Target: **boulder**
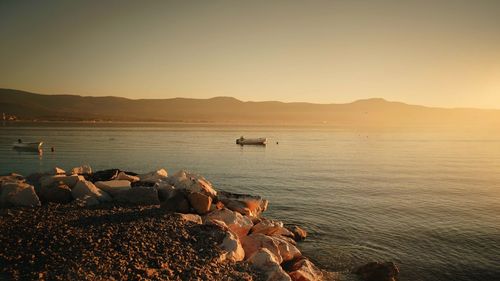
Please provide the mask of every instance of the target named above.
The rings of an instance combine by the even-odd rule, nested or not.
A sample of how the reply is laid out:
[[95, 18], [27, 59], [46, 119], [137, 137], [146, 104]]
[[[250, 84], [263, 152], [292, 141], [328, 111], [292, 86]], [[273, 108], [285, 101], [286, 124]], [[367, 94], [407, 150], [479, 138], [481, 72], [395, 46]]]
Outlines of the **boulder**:
[[76, 167], [71, 170], [71, 174], [85, 175], [86, 174], [92, 174], [92, 170], [90, 166], [88, 165], [81, 165], [83, 166]]
[[184, 192], [178, 190], [174, 190], [173, 195], [168, 199], [162, 202], [161, 201], [160, 207], [168, 211], [182, 213], [189, 213], [190, 211], [190, 207], [189, 202], [184, 193]]
[[181, 170], [176, 173], [168, 178], [169, 183], [176, 187], [178, 189], [184, 189], [191, 192], [199, 192], [209, 196], [213, 198], [217, 195], [217, 193], [210, 182], [203, 177], [199, 175], [188, 172], [184, 170]]
[[209, 210], [211, 206], [212, 200], [212, 198], [199, 192], [194, 192], [189, 194], [188, 195], [188, 199], [190, 204], [196, 212], [197, 213], [201, 215], [206, 214]]
[[251, 233], [259, 233], [270, 236], [283, 236], [294, 237], [294, 234], [284, 227], [282, 222], [278, 221], [263, 219], [258, 223], [253, 226], [251, 230]]
[[120, 193], [124, 191], [129, 190], [131, 189], [131, 185], [130, 181], [126, 180], [112, 180], [108, 181], [98, 181], [94, 183], [96, 187], [104, 191], [113, 197], [115, 197]]
[[4, 207], [15, 206], [20, 206], [31, 207], [42, 206], [33, 186], [24, 182], [19, 181], [17, 182], [6, 182], [2, 183], [0, 193], [0, 206]]
[[130, 182], [136, 182], [140, 181], [140, 178], [138, 176], [130, 175], [122, 171], [120, 171], [114, 178], [114, 180], [126, 180]]
[[292, 260], [301, 256], [301, 254], [297, 247], [285, 239], [277, 236], [269, 236], [262, 234], [252, 234], [242, 238], [241, 239], [242, 244], [247, 258], [257, 251], [262, 248], [268, 249], [272, 253], [275, 255], [279, 263], [280, 263]]
[[130, 189], [123, 191], [117, 194], [114, 201], [125, 203], [129, 203], [139, 205], [156, 205], [160, 204], [158, 196], [158, 192], [156, 189], [148, 187], [135, 187]]
[[307, 236], [307, 232], [303, 229], [296, 225], [287, 225], [286, 228], [294, 235], [292, 236], [295, 241], [300, 241], [304, 240]]
[[219, 246], [224, 252], [223, 256], [221, 256], [221, 259], [236, 262], [244, 260], [245, 254], [244, 250], [239, 239], [237, 235], [229, 229], [226, 233], [226, 235], [223, 240]]
[[180, 219], [184, 221], [189, 221], [198, 224], [202, 224], [202, 220], [201, 216], [200, 216], [196, 214], [192, 214], [176, 213], [175, 215], [179, 217]]
[[168, 183], [164, 181], [158, 181], [154, 186], [154, 188], [158, 190], [158, 195], [161, 202], [162, 202], [170, 198], [174, 195], [174, 192], [175, 188], [171, 185]]
[[103, 181], [107, 181], [115, 179], [118, 174], [121, 171], [118, 169], [109, 169], [105, 170], [99, 171], [93, 173], [90, 175], [90, 179], [92, 182]]
[[92, 182], [83, 180], [76, 183], [76, 185], [72, 189], [72, 195], [74, 199], [78, 199], [86, 202], [88, 206], [95, 205], [99, 203], [111, 201], [111, 197], [105, 192], [96, 187]]
[[289, 275], [293, 281], [314, 281], [323, 280], [322, 272], [310, 261], [303, 257], [301, 257], [293, 263], [289, 271]]
[[383, 263], [379, 262], [371, 262], [356, 268], [351, 272], [360, 276], [362, 280], [367, 281], [398, 281], [399, 270], [398, 266], [392, 262], [387, 262]]
[[168, 176], [168, 174], [166, 170], [164, 169], [159, 169], [159, 170], [144, 174], [138, 175], [139, 178], [141, 182], [155, 183], [160, 180], [166, 180]]
[[11, 174], [3, 176], [0, 176], [0, 186], [4, 184], [5, 183], [10, 183], [25, 182], [25, 178], [21, 175], [15, 173], [11, 173]]
[[50, 202], [64, 204], [70, 203], [73, 200], [71, 188], [65, 184], [64, 183], [56, 184], [58, 183], [55, 184], [47, 187], [47, 186], [41, 188], [40, 191], [39, 196], [40, 194], [40, 199], [44, 202]]
[[62, 175], [52, 175], [42, 176], [40, 179], [40, 184], [42, 188], [46, 187], [50, 187], [58, 183], [62, 183], [66, 185], [71, 188], [73, 188], [77, 183], [77, 182], [85, 180], [83, 176], [75, 174], [70, 176]]
[[291, 281], [290, 276], [281, 268], [280, 263], [276, 258], [274, 254], [267, 249], [263, 248], [255, 252], [248, 258], [248, 262], [253, 266], [262, 272], [263, 272], [266, 277], [265, 281]]
[[253, 224], [251, 219], [240, 214], [241, 213], [234, 212], [228, 209], [224, 209], [220, 210], [216, 210], [212, 212], [207, 214], [204, 218], [205, 221], [218, 220], [223, 221], [233, 232], [237, 234], [240, 239], [248, 234], [249, 230], [252, 228]]
[[223, 203], [228, 208], [241, 214], [251, 217], [259, 217], [261, 213], [267, 209], [268, 205], [268, 201], [258, 196], [243, 194], [232, 193], [228, 192], [220, 191], [218, 194], [217, 199]]
[[66, 173], [66, 171], [58, 167], [54, 167], [54, 169], [53, 174], [56, 175], [65, 175]]

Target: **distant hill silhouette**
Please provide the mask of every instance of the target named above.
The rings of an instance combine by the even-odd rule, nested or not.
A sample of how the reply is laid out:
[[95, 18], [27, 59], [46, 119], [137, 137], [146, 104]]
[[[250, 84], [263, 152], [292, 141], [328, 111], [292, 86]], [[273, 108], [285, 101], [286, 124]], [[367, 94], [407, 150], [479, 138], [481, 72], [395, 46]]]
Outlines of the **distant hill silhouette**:
[[74, 95], [44, 95], [9, 89], [0, 89], [0, 112], [16, 116], [23, 120], [51, 120], [82, 121], [91, 120], [114, 121], [152, 121], [175, 122], [211, 122], [234, 123], [273, 124], [319, 124], [367, 126], [425, 126], [434, 125], [438, 126], [455, 125], [500, 125], [500, 110], [470, 109], [454, 109], [436, 108], [406, 104], [399, 102], [390, 102], [380, 98], [361, 100], [345, 104], [318, 104], [297, 102], [291, 103], [286, 103], [274, 101], [256, 102], [244, 102], [231, 97], [218, 97], [207, 99], [174, 98], [170, 99], [130, 99], [118, 97], [86, 97]]

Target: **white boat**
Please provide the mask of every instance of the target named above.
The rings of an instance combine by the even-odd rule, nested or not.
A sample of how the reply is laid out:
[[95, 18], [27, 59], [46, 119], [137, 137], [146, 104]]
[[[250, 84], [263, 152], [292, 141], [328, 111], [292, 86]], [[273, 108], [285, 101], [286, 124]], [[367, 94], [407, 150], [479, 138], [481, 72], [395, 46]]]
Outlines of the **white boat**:
[[241, 138], [236, 139], [236, 144], [243, 145], [266, 145], [267, 142], [267, 138], [259, 138], [247, 139], [243, 137], [239, 137]]
[[30, 150], [41, 150], [41, 149], [43, 142], [17, 142], [13, 143], [13, 149]]

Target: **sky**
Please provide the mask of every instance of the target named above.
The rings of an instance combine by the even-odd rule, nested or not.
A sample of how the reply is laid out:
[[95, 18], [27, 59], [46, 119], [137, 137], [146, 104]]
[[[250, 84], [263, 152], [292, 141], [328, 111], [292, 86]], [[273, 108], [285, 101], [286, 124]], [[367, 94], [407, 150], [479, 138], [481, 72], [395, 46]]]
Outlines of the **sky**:
[[430, 106], [500, 108], [500, 1], [423, 0], [409, 1], [346, 0], [342, 1], [193, 1], [50, 1], [0, 1], [0, 87], [50, 94], [73, 94], [97, 96], [121, 96], [131, 98], [171, 98], [175, 97], [208, 98], [216, 96], [230, 96], [247, 101], [277, 100], [286, 102], [343, 103], [361, 99], [378, 97], [390, 100]]

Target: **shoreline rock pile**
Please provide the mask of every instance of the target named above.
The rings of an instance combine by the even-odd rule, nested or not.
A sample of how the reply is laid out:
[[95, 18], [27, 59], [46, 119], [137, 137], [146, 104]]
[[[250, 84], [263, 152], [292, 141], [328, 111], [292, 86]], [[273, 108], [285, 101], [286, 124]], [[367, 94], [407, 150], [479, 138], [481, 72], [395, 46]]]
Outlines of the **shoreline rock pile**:
[[[145, 174], [139, 174], [113, 169], [93, 173], [89, 165], [73, 168], [68, 174], [62, 168], [55, 168], [52, 173], [31, 175], [26, 178], [17, 174], [0, 177], [0, 207], [40, 207], [42, 203], [75, 204], [80, 207], [95, 207], [116, 202], [140, 206], [149, 206], [154, 205], [165, 211], [179, 213], [184, 220], [217, 228], [223, 233], [222, 242], [216, 246], [221, 250], [220, 261], [241, 262], [245, 261], [265, 275], [264, 280], [286, 281], [297, 280], [322, 280], [322, 272], [302, 255], [295, 242], [305, 238], [306, 232], [297, 226], [289, 229], [280, 221], [268, 220], [260, 215], [268, 208], [268, 201], [258, 196], [238, 194], [215, 190], [210, 182], [202, 176], [182, 170], [170, 176], [164, 168]], [[281, 266], [286, 263], [288, 272]]]

